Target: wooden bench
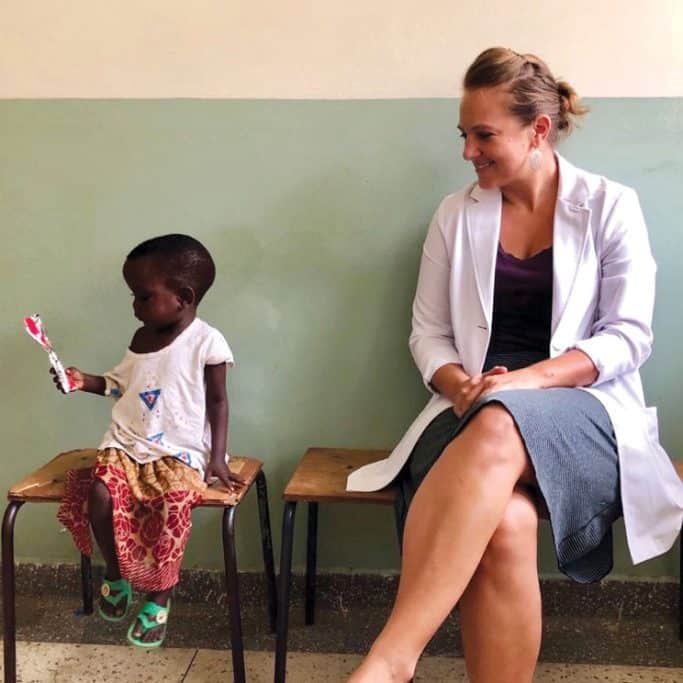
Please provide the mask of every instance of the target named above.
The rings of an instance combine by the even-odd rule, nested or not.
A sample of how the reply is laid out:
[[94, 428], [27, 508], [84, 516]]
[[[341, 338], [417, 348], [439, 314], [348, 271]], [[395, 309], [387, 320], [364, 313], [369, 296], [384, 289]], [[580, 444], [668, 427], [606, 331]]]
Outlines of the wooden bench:
[[[287, 642], [293, 536], [296, 507], [299, 502], [308, 502], [307, 555], [305, 577], [305, 622], [308, 626], [314, 622], [316, 575], [318, 504], [323, 503], [367, 503], [393, 506], [397, 493], [397, 487], [389, 487], [378, 492], [364, 493], [346, 491], [346, 481], [349, 474], [361, 466], [387, 457], [390, 452], [381, 450], [361, 450], [318, 448], [308, 448], [285, 489], [283, 496], [285, 503], [283, 523], [278, 601], [276, 654], [274, 683], [285, 683], [286, 673]], [[679, 638], [683, 641], [683, 582], [679, 580]], [[683, 461], [674, 463], [678, 475], [683, 481]], [[680, 553], [680, 576], [683, 577], [683, 538]]]
[[[271, 631], [275, 630], [277, 602], [272, 542], [266, 481], [261, 462], [253, 458], [233, 457], [230, 462], [231, 469], [245, 480], [246, 484], [238, 493], [229, 493], [224, 489], [213, 487], [207, 489], [200, 507], [223, 508], [222, 534], [226, 583], [229, 607], [234, 682], [245, 683], [245, 674], [235, 538], [235, 517], [238, 506], [255, 482], [257, 491], [263, 555], [266, 573], [270, 624]], [[17, 513], [24, 503], [58, 503], [62, 500], [66, 471], [91, 467], [94, 459], [94, 450], [74, 450], [59, 455], [11, 488], [8, 493], [9, 502], [4, 517], [2, 531], [2, 571], [4, 627], [4, 683], [14, 683], [16, 679], [16, 625], [15, 602], [14, 526]], [[92, 572], [90, 557], [81, 555], [81, 569], [83, 610], [87, 615], [93, 612]]]
[[318, 507], [320, 503], [366, 503], [393, 506], [398, 488], [391, 487], [375, 492], [346, 492], [346, 481], [350, 472], [364, 465], [386, 458], [390, 452], [383, 450], [362, 450], [319, 448], [308, 448], [285, 489], [283, 496], [285, 503], [283, 517], [280, 569], [278, 593], [277, 636], [275, 663], [275, 683], [284, 683], [286, 675], [287, 644], [292, 554], [296, 506], [300, 502], [308, 503], [308, 518], [305, 584], [305, 622], [308, 626], [314, 622], [316, 581]]

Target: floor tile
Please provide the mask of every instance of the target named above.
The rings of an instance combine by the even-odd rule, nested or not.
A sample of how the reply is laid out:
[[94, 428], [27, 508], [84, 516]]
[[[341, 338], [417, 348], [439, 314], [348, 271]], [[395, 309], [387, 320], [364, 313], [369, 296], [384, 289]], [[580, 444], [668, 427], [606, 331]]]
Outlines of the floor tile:
[[[287, 683], [334, 683], [343, 682], [360, 660], [359, 655], [347, 655], [291, 652], [287, 662]], [[227, 665], [223, 652], [212, 650], [199, 650], [197, 656], [191, 666], [184, 683], [206, 683], [231, 676], [232, 670], [229, 660]], [[270, 652], [249, 651], [245, 653], [246, 677], [250, 683], [272, 683], [274, 670], [274, 654]]]
[[[222, 650], [199, 650], [191, 666], [183, 683], [196, 683], [213, 681], [230, 681], [233, 670], [230, 651]], [[273, 677], [273, 668], [274, 656], [272, 652], [258, 651], [247, 651], [245, 655], [246, 678], [249, 683], [272, 683]], [[310, 679], [308, 683], [313, 683]]]
[[149, 650], [127, 646], [27, 642], [19, 642], [17, 648], [17, 680], [21, 683], [129, 683], [133, 681], [163, 681], [167, 683], [181, 682], [191, 663], [196, 651], [192, 649], [164, 648]]
[[545, 664], [541, 663], [538, 667], [534, 683], [676, 683], [681, 683], [683, 679], [683, 669], [678, 668], [648, 667], [631, 667], [611, 665]]
[[[147, 651], [125, 646], [30, 642], [19, 642], [18, 647], [18, 683], [128, 683], [133, 680], [175, 683], [213, 683], [218, 680], [230, 680], [232, 672], [231, 651], [169, 648]], [[540, 663], [533, 683], [682, 683], [683, 668], [607, 666], [602, 665]], [[343, 683], [361, 659], [359, 655], [292, 652], [288, 658], [288, 683]], [[424, 657], [419, 664], [415, 681], [422, 683], [466, 683], [462, 658], [442, 657]], [[253, 683], [272, 683], [274, 656], [272, 652], [248, 651], [245, 655], [248, 682]]]
[[[683, 679], [683, 669], [541, 663], [538, 668], [534, 681], [540, 683], [680, 683]], [[349, 655], [291, 652], [288, 658], [287, 669], [287, 683], [343, 683], [361, 659], [360, 655]], [[439, 657], [426, 657], [421, 660], [414, 681], [424, 683], [466, 683], [464, 662], [461, 658]], [[225, 651], [200, 650], [191, 666], [184, 683], [207, 683], [230, 676], [232, 669], [229, 657], [225, 657]], [[249, 683], [268, 683], [272, 682], [274, 661], [272, 653], [249, 651], [244, 655]]]

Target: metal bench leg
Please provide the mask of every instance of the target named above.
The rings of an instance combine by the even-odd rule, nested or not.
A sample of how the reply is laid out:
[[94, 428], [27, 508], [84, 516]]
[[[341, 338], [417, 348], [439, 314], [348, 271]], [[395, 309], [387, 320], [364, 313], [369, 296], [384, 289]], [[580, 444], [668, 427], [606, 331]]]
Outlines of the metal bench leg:
[[23, 505], [23, 501], [11, 501], [8, 506], [4, 516], [2, 530], [2, 572], [3, 594], [4, 642], [4, 683], [16, 683], [16, 625], [15, 602], [15, 574], [14, 551], [14, 527], [16, 515], [19, 509]]
[[305, 625], [313, 625], [315, 618], [316, 582], [317, 548], [318, 502], [308, 502], [308, 509], [307, 552], [305, 590]]
[[245, 683], [245, 673], [241, 616], [241, 608], [239, 594], [235, 540], [235, 527], [234, 523], [236, 510], [236, 506], [224, 508], [223, 521], [223, 542], [226, 585], [228, 596], [230, 616], [231, 643], [233, 667], [234, 683]]
[[285, 683], [286, 673], [287, 641], [292, 555], [296, 502], [291, 501], [284, 504], [280, 567], [278, 591], [277, 632], [275, 662], [275, 674], [274, 679], [275, 683]]
[[91, 615], [93, 612], [93, 599], [91, 557], [81, 553], [81, 573], [82, 589], [83, 611], [84, 615]]
[[272, 633], [276, 632], [277, 593], [272, 538], [266, 479], [264, 473], [260, 471], [256, 479], [262, 547], [266, 582], [270, 628]]

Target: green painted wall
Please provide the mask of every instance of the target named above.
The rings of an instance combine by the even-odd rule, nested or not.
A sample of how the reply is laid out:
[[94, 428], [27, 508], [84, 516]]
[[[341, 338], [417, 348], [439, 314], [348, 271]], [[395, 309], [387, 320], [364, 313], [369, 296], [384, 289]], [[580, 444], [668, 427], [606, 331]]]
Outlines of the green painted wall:
[[[391, 447], [422, 405], [426, 396], [407, 350], [410, 310], [421, 244], [430, 216], [442, 195], [472, 179], [471, 171], [461, 159], [455, 100], [343, 101], [42, 101], [0, 101], [0, 225], [3, 233], [0, 364], [4, 397], [0, 421], [4, 446], [1, 490], [61, 450], [97, 444], [108, 420], [109, 401], [86, 395], [63, 397], [51, 389], [45, 356], [21, 330], [22, 315], [40, 311], [66, 363], [101, 372], [119, 360], [135, 326], [120, 269], [126, 251], [146, 237], [170, 231], [190, 232], [209, 245], [218, 265], [218, 280], [199, 313], [226, 334], [238, 361], [229, 378], [231, 451], [264, 458], [270, 489], [276, 543], [281, 530], [280, 492], [307, 445]], [[683, 333], [680, 312], [683, 253], [680, 225], [683, 214], [683, 100], [677, 99], [592, 100], [593, 111], [582, 128], [562, 148], [573, 162], [638, 188], [660, 268], [655, 354], [644, 370], [649, 401], [660, 406], [662, 440], [673, 456], [683, 457], [680, 380], [683, 364], [678, 346]], [[321, 509], [320, 567], [362, 570], [394, 569], [399, 565], [389, 509], [331, 506]], [[22, 561], [77, 561], [68, 536], [59, 533], [53, 507], [31, 506], [18, 516], [17, 553]], [[219, 514], [199, 510], [185, 566], [220, 567]], [[238, 518], [240, 564], [245, 570], [259, 567], [255, 500], [247, 500]], [[677, 573], [674, 554], [632, 569], [620, 531], [616, 544], [616, 574], [657, 576]], [[548, 529], [542, 534], [541, 571], [556, 573]], [[303, 532], [299, 535], [295, 562], [303, 560]]]

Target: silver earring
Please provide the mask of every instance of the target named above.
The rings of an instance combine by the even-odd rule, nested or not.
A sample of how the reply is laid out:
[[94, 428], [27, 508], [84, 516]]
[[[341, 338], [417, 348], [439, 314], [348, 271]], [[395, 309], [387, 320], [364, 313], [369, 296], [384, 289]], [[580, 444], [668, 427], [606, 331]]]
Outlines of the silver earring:
[[533, 171], [537, 171], [541, 168], [542, 154], [540, 148], [534, 148], [531, 152], [529, 156], [529, 166]]

